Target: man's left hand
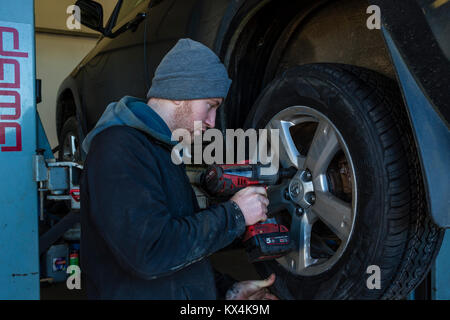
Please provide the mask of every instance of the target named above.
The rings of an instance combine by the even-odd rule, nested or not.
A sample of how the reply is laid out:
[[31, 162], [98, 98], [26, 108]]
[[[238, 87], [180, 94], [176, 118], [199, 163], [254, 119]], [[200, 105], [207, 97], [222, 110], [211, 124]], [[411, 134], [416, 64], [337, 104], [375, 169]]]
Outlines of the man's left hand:
[[226, 300], [279, 300], [279, 298], [269, 292], [268, 288], [275, 282], [275, 274], [271, 274], [267, 279], [261, 280], [252, 280], [244, 281], [236, 283], [227, 291], [226, 296]]

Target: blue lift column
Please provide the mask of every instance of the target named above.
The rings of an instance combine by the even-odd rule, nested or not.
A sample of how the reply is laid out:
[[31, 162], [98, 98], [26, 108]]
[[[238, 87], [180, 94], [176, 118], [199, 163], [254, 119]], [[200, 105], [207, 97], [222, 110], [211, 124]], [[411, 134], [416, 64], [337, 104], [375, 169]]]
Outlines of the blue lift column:
[[38, 223], [38, 195], [37, 184], [33, 178], [33, 157], [36, 153], [37, 137], [35, 78], [35, 44], [34, 21], [34, 0], [15, 0], [13, 1], [3, 1], [0, 10], [0, 299], [40, 299], [39, 286]]

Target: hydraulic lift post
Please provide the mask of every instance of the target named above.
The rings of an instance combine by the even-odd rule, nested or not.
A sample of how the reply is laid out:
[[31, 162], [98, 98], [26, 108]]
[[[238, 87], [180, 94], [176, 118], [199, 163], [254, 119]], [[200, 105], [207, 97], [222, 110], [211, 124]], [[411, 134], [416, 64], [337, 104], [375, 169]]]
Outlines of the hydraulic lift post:
[[35, 60], [34, 0], [3, 1], [0, 14], [0, 178], [0, 299], [40, 299], [38, 240], [38, 188], [33, 176], [33, 157], [36, 153], [37, 145], [37, 122], [35, 79], [36, 79]]

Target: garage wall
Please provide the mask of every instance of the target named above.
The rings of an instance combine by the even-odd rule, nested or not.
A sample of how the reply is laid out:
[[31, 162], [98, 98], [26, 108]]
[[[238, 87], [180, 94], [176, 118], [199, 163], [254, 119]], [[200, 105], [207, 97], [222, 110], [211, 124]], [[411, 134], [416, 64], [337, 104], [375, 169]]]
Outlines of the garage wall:
[[58, 145], [56, 130], [55, 116], [57, 91], [60, 84], [89, 51], [94, 47], [97, 40], [94, 38], [86, 38], [74, 36], [40, 33], [36, 33], [36, 73], [37, 79], [42, 79], [42, 102], [38, 104], [37, 108], [52, 149]]
[[[100, 34], [83, 26], [78, 30], [71, 30], [67, 28], [66, 21], [69, 16], [66, 12], [68, 6], [75, 3], [77, 0], [37, 0], [35, 4], [36, 53], [36, 77], [42, 80], [42, 101], [37, 107], [52, 149], [58, 145], [56, 133], [55, 113], [56, 107], [56, 96], [58, 88], [63, 80], [95, 45]], [[103, 5], [104, 13], [104, 22], [105, 24], [118, 0], [95, 0]]]

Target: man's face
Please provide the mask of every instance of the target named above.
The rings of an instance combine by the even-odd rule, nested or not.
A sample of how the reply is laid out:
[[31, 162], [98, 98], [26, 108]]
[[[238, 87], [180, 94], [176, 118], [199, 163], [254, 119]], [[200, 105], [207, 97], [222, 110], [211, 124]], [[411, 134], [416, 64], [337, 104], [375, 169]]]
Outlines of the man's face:
[[195, 135], [199, 135], [200, 131], [194, 128], [194, 122], [198, 121], [202, 123], [201, 130], [204, 131], [209, 128], [214, 128], [215, 124], [216, 112], [223, 100], [222, 98], [208, 98], [210, 99], [189, 100], [185, 101], [181, 101], [176, 110], [175, 115], [175, 121], [177, 128], [183, 128], [188, 130], [191, 134]]

